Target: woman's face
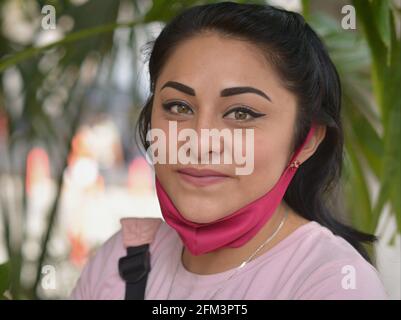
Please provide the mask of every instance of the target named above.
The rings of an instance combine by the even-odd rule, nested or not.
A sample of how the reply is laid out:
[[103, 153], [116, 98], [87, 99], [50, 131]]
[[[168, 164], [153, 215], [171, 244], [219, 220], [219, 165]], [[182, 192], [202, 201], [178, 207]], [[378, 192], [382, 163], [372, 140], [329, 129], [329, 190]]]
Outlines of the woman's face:
[[[193, 129], [201, 138], [201, 129], [228, 129], [231, 133], [235, 129], [242, 129], [242, 155], [246, 154], [245, 129], [252, 129], [254, 137], [253, 145], [247, 147], [253, 154], [253, 171], [249, 175], [236, 175], [236, 168], [240, 167], [233, 158], [232, 164], [201, 164], [201, 157], [210, 158], [217, 153], [224, 154], [223, 146], [218, 150], [214, 148], [209, 140], [209, 148], [205, 147], [206, 139], [198, 139], [198, 164], [155, 164], [156, 175], [176, 207], [186, 219], [199, 223], [206, 223], [222, 218], [265, 194], [273, 187], [286, 167], [290, 158], [296, 117], [296, 97], [283, 87], [278, 76], [263, 56], [257, 47], [244, 41], [224, 38], [217, 34], [211, 33], [194, 37], [180, 44], [169, 58], [156, 83], [151, 120], [151, 129], [159, 128], [165, 132], [168, 144], [173, 142], [169, 132], [169, 121], [176, 121], [178, 134], [182, 129]], [[222, 178], [200, 177], [192, 177], [178, 171], [186, 168], [205, 169], [215, 170], [227, 176]], [[234, 87], [253, 87], [264, 94], [248, 92], [221, 96], [221, 90]], [[182, 84], [182, 86], [163, 86], [170, 81]], [[178, 141], [176, 152], [186, 141]], [[182, 89], [183, 85], [192, 88], [191, 92]], [[167, 145], [167, 160], [171, 152]], [[234, 148], [239, 146], [236, 142]]]

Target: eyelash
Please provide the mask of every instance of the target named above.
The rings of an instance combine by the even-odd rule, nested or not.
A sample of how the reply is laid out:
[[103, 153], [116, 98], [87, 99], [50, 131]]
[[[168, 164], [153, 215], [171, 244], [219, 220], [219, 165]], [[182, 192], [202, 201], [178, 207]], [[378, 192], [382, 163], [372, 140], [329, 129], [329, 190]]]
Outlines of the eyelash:
[[[249, 115], [254, 119], [264, 116], [265, 114], [256, 112], [247, 107], [241, 106], [239, 107], [235, 107], [225, 113], [223, 116], [226, 116], [236, 111], [240, 111], [245, 113]], [[162, 103], [162, 106], [164, 110], [168, 112], [174, 114], [178, 114], [173, 112], [172, 113], [171, 108], [174, 106], [179, 105], [187, 107], [193, 113], [192, 109], [184, 103], [180, 102], [171, 102], [169, 103]], [[249, 119], [247, 120], [235, 120], [238, 121], [248, 121], [253, 119]]]
[[[236, 111], [240, 111], [245, 113], [249, 115], [253, 118], [258, 118], [263, 116], [266, 115], [262, 113], [258, 113], [254, 111], [247, 107], [235, 107], [225, 113], [224, 116], [229, 115], [227, 114], [233, 113]], [[236, 120], [239, 121], [248, 121], [246, 120]], [[253, 119], [249, 119], [247, 120], [251, 120]]]
[[178, 114], [173, 112], [172, 113], [171, 108], [174, 106], [179, 105], [184, 106], [192, 111], [192, 109], [188, 106], [185, 104], [181, 102], [176, 101], [178, 102], [162, 103], [162, 105], [163, 109], [168, 112], [174, 114]]

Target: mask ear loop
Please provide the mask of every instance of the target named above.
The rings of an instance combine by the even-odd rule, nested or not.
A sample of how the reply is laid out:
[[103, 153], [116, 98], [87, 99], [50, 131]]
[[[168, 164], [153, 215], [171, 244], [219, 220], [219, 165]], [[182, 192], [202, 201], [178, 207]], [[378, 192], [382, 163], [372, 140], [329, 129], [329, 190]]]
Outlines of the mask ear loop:
[[311, 127], [303, 143], [302, 144], [296, 151], [292, 157], [289, 164], [289, 168], [296, 170], [300, 167], [301, 163], [298, 159], [296, 159], [299, 154], [312, 137], [316, 129], [316, 124], [314, 123], [312, 123]]

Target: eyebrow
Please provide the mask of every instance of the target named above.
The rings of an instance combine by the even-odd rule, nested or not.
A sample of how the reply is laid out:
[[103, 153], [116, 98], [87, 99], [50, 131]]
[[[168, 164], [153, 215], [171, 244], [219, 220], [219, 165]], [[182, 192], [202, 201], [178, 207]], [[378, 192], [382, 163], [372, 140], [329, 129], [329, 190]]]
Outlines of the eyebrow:
[[[266, 94], [262, 91], [256, 88], [248, 86], [243, 86], [239, 87], [233, 87], [224, 89], [220, 92], [220, 96], [223, 97], [233, 96], [234, 95], [248, 93], [254, 93], [263, 97], [271, 102], [272, 102], [271, 98]], [[161, 90], [167, 87], [170, 87], [182, 92], [188, 95], [195, 96], [196, 96], [195, 90], [192, 88], [186, 85], [179, 82], [173, 81], [168, 81], [162, 86]]]

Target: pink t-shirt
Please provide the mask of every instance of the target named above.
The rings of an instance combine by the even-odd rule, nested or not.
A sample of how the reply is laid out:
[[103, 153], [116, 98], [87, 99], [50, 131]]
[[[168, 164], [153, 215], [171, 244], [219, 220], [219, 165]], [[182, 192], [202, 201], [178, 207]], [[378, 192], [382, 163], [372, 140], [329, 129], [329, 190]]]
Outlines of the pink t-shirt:
[[[230, 279], [234, 269], [212, 275], [201, 275], [192, 273], [185, 269], [180, 258], [183, 244], [175, 230], [159, 219], [130, 218], [130, 227], [124, 227], [106, 242], [87, 263], [70, 297], [72, 299], [124, 299], [125, 291], [125, 282], [119, 277], [118, 266], [119, 258], [126, 255], [125, 245], [129, 242], [133, 246], [137, 240], [137, 245], [150, 239], [151, 269], [148, 278], [145, 299], [199, 299], [203, 300], [216, 299], [377, 299], [388, 299], [387, 295], [375, 268], [367, 262], [363, 258], [349, 243], [342, 238], [334, 235], [330, 230], [313, 221], [301, 226], [271, 249], [248, 263]], [[152, 232], [156, 219], [158, 227], [153, 239]]]

